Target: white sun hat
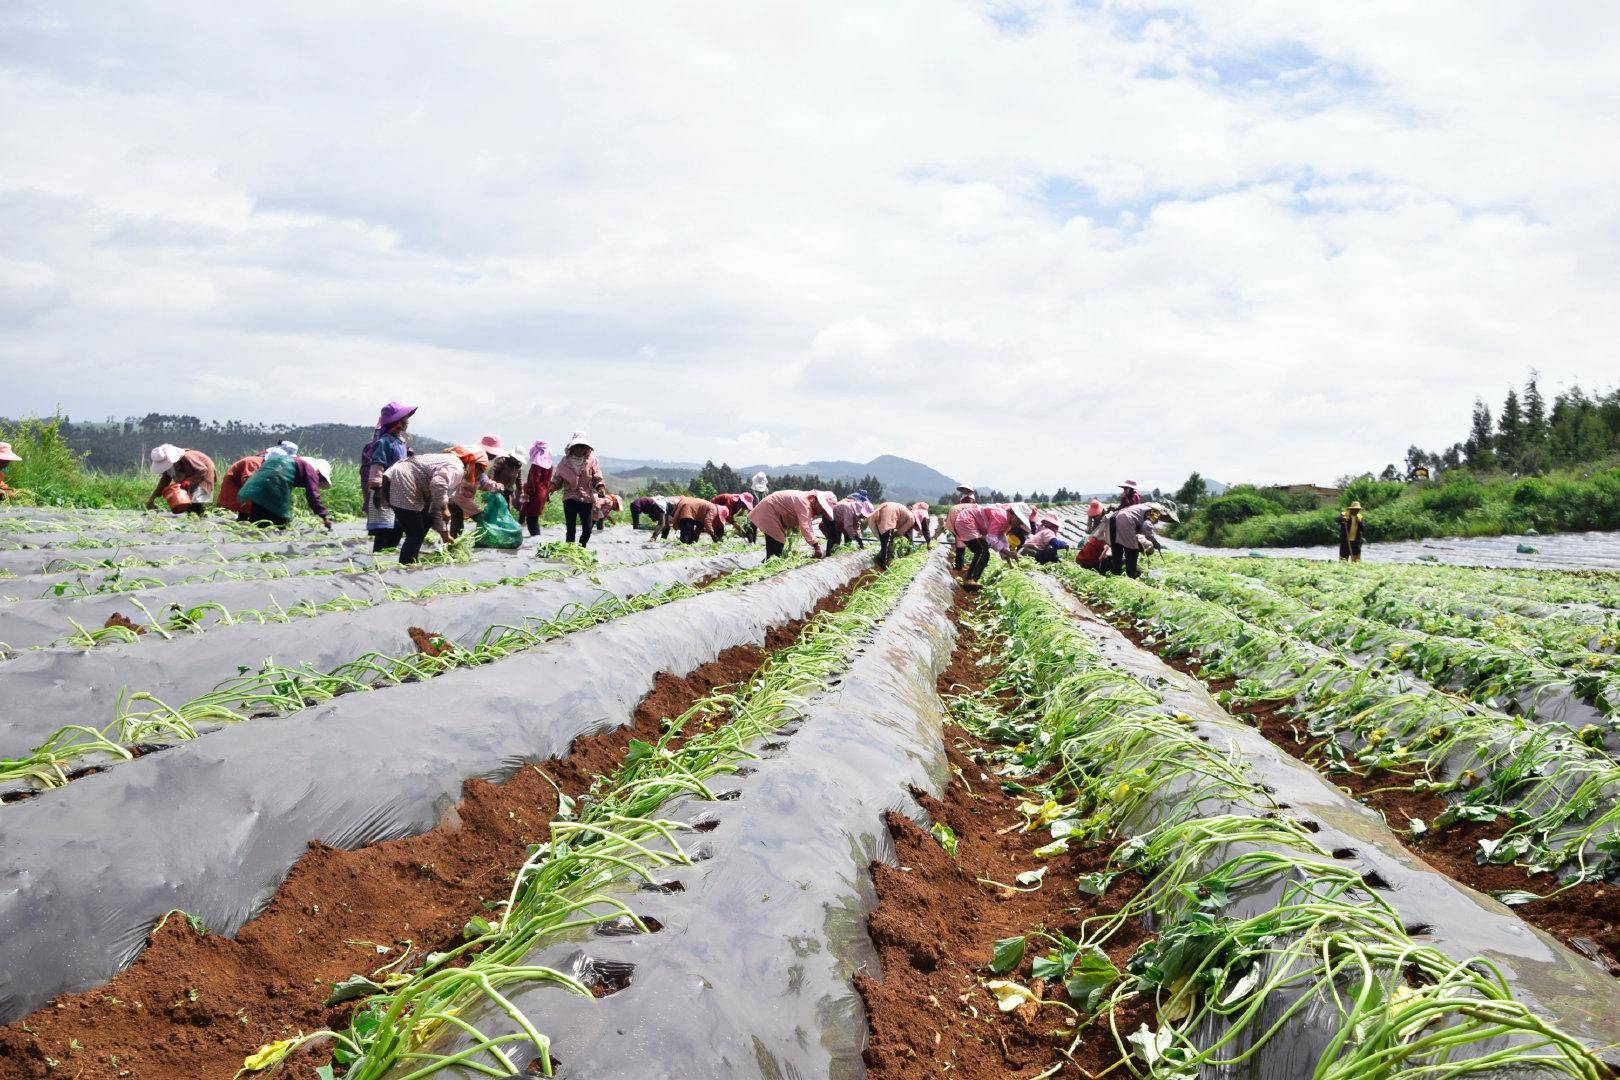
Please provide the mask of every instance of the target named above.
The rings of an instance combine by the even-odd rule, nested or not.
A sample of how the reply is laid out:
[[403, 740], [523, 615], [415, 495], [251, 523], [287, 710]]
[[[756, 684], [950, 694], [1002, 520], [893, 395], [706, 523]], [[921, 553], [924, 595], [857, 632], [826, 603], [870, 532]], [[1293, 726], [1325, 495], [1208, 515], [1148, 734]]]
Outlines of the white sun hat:
[[330, 487], [332, 482], [331, 464], [328, 460], [320, 458], [306, 457], [302, 459], [317, 473], [322, 487]]
[[172, 469], [184, 455], [184, 450], [172, 444], [165, 443], [154, 448], [150, 454], [150, 470], [155, 474], [160, 475]]

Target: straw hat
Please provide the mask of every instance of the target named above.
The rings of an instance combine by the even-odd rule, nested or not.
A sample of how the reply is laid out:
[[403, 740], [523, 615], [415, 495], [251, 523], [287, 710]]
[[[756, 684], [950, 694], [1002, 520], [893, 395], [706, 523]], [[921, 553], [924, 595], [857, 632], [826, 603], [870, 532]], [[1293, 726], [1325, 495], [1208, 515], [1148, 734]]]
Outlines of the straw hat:
[[1349, 510], [1360, 510], [1363, 508], [1358, 500], [1350, 503], [1347, 508]]
[[156, 447], [151, 451], [149, 469], [155, 474], [161, 475], [174, 467], [184, 455], [185, 451], [177, 446], [165, 443]]
[[0, 462], [12, 462], [22, 460], [20, 456], [15, 453], [10, 443], [6, 442], [0, 441]]

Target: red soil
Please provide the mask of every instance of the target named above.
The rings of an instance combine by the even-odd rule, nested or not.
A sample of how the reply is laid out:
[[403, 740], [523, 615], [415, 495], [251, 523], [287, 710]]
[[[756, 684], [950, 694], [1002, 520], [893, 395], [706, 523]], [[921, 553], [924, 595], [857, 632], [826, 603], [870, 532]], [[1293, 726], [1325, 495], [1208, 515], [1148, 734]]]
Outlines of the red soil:
[[[1078, 938], [1082, 918], [1116, 912], [1141, 887], [1134, 875], [1122, 875], [1102, 898], [1082, 894], [1073, 886], [1076, 876], [1103, 868], [1110, 849], [1093, 847], [1042, 861], [1030, 852], [1050, 840], [1045, 832], [1023, 833], [1015, 796], [1007, 796], [969, 754], [982, 745], [955, 727], [945, 730], [953, 778], [939, 800], [917, 793], [931, 820], [947, 824], [959, 839], [955, 862], [932, 835], [898, 812], [887, 817], [901, 865], [872, 864], [880, 903], [868, 920], [881, 960], [881, 975], [860, 975], [855, 982], [866, 1004], [871, 1036], [865, 1058], [871, 1080], [909, 1080], [926, 1075], [981, 1080], [1033, 1075], [1062, 1062], [1057, 1078], [1100, 1073], [1119, 1060], [1106, 1020], [1081, 1027], [1082, 1043], [1070, 1059], [1061, 1054], [1074, 1038], [1067, 1010], [1027, 1004], [1005, 1015], [982, 982], [995, 978], [1015, 979], [1050, 1000], [1067, 1001], [1062, 991], [1031, 980], [1031, 964], [1038, 950], [1033, 941], [1021, 966], [1005, 976], [990, 975], [987, 968], [996, 940], [1046, 928]], [[965, 627], [950, 665], [938, 681], [940, 691], [984, 688], [995, 669], [977, 666], [983, 646]], [[1106, 950], [1120, 968], [1148, 934], [1132, 920], [1116, 934]], [[1044, 864], [1050, 866], [1044, 887], [1033, 893], [978, 883], [980, 879], [1003, 882]], [[1122, 1032], [1133, 1031], [1152, 1014], [1150, 1003], [1137, 1001], [1114, 1017]]]

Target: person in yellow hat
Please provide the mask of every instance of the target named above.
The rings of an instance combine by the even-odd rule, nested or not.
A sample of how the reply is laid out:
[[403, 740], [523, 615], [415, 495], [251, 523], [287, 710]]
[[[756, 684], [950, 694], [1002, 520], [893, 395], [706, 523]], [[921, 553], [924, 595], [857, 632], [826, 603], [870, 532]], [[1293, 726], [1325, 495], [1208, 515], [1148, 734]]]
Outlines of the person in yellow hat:
[[1359, 501], [1352, 501], [1337, 518], [1339, 537], [1339, 556], [1341, 560], [1360, 563], [1363, 543], [1365, 536], [1365, 521]]

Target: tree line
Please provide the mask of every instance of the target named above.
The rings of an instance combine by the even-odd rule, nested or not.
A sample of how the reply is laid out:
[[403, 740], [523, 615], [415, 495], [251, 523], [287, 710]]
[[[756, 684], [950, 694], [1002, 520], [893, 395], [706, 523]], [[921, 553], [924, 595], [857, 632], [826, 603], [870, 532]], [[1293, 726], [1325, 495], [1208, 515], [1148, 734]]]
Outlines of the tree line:
[[[1406, 453], [1407, 475], [1424, 466], [1433, 471], [1464, 467], [1477, 472], [1500, 471], [1521, 475], [1535, 475], [1554, 468], [1579, 466], [1596, 462], [1620, 451], [1620, 388], [1589, 394], [1578, 385], [1556, 395], [1549, 405], [1539, 386], [1539, 374], [1532, 369], [1522, 391], [1511, 386], [1495, 415], [1482, 398], [1476, 396], [1467, 438], [1435, 453], [1412, 445]], [[1384, 470], [1392, 480], [1398, 477], [1393, 465]]]

